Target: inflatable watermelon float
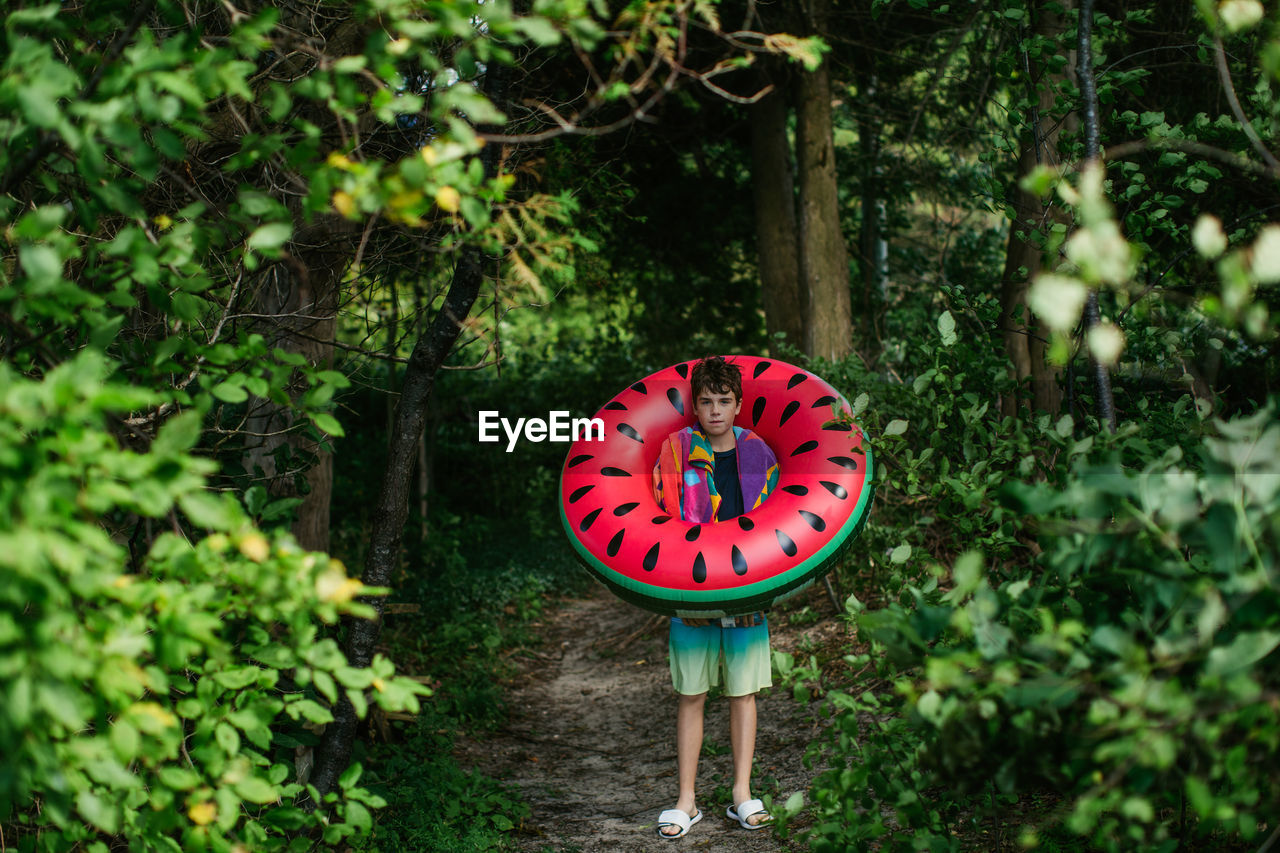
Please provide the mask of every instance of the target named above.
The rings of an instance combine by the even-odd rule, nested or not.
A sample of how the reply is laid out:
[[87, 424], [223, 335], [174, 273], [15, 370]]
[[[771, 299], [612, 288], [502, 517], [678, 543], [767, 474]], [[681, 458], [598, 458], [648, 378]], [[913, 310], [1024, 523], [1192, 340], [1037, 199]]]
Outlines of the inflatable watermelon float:
[[776, 490], [757, 508], [727, 522], [693, 523], [665, 514], [653, 497], [651, 475], [662, 441], [672, 432], [697, 423], [689, 380], [695, 361], [684, 362], [659, 371], [625, 388], [594, 416], [604, 422], [604, 440], [579, 439], [570, 446], [560, 477], [560, 512], [565, 531], [586, 568], [622, 598], [647, 609], [669, 615], [703, 617], [735, 615], [763, 609], [808, 586], [828, 570], [866, 522], [873, 494], [873, 460], [860, 428], [851, 421], [849, 403], [827, 383], [808, 371], [775, 359], [739, 356], [726, 358], [742, 370], [743, 403], [735, 425], [751, 429], [770, 446], [778, 460], [779, 480]]

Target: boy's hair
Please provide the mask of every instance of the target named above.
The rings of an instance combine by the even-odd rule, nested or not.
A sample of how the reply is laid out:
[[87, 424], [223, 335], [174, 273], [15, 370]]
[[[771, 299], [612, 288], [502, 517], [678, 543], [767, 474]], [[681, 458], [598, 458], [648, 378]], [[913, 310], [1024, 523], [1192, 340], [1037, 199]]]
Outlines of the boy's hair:
[[695, 404], [701, 393], [706, 392], [716, 394], [731, 391], [740, 403], [742, 399], [742, 382], [740, 369], [720, 356], [709, 356], [702, 359], [694, 366], [691, 377], [691, 389]]

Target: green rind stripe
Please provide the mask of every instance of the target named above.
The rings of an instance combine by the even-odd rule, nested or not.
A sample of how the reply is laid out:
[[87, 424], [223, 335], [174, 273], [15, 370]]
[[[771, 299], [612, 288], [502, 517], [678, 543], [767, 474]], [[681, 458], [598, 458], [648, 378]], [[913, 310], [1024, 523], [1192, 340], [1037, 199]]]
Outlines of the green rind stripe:
[[824, 573], [852, 543], [867, 521], [875, 487], [873, 455], [868, 448], [864, 452], [867, 470], [857, 504], [838, 534], [832, 537], [824, 547], [800, 564], [784, 573], [748, 586], [733, 589], [701, 590], [673, 590], [641, 582], [623, 575], [601, 562], [582, 545], [567, 518], [563, 500], [558, 501], [562, 525], [580, 559], [588, 569], [620, 597], [643, 608], [666, 614], [725, 611], [741, 613], [768, 606], [786, 594], [798, 590]]

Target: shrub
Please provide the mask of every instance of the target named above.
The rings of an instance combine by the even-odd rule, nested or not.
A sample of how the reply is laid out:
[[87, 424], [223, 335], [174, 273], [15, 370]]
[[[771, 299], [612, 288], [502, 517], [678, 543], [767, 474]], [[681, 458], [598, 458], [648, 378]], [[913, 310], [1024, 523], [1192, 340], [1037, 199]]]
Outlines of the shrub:
[[[1053, 807], [1028, 814], [1019, 840], [1031, 847], [1048, 835], [1081, 836], [1098, 850], [1172, 850], [1194, 838], [1200, 850], [1214, 837], [1249, 841], [1270, 824], [1280, 805], [1271, 770], [1280, 762], [1280, 730], [1273, 713], [1280, 694], [1280, 456], [1280, 426], [1273, 405], [1249, 417], [1207, 423], [1194, 455], [1176, 446], [1143, 465], [1124, 466], [1119, 459], [1141, 457], [1153, 437], [1133, 423], [1073, 459], [1064, 482], [1008, 483], [1000, 493], [1002, 505], [1036, 535], [1042, 553], [1026, 570], [990, 576], [979, 551], [971, 551], [880, 610], [865, 611], [855, 598], [850, 605], [861, 637], [871, 648], [855, 665], [873, 662], [894, 689], [880, 694], [835, 691], [827, 696], [832, 722], [812, 757], [826, 753], [829, 767], [812, 786], [815, 823], [805, 834], [814, 850], [958, 850], [957, 831], [1000, 814], [1016, 799], [1054, 790]], [[1185, 404], [1191, 434], [1202, 431]]]
[[[372, 593], [324, 555], [302, 552], [286, 534], [259, 532], [233, 498], [204, 489], [213, 464], [191, 452], [201, 432], [201, 414], [192, 410], [169, 418], [144, 453], [126, 448], [111, 430], [127, 434], [123, 419], [159, 401], [112, 378], [107, 362], [87, 351], [36, 382], [0, 366], [0, 622], [0, 814], [19, 850], [109, 849], [119, 839], [135, 850], [306, 849], [315, 835], [330, 843], [368, 828], [379, 799], [358, 785], [359, 765], [344, 774], [340, 789], [312, 808], [318, 793], [302, 781], [294, 750], [313, 739], [309, 729], [331, 720], [330, 708], [343, 690], [364, 714], [367, 690], [383, 709], [415, 709], [422, 687], [395, 676], [391, 662], [379, 657], [368, 670], [353, 669], [320, 627], [344, 615], [367, 616], [372, 610], [355, 596]], [[165, 528], [145, 554], [131, 554], [130, 543], [153, 525]]]

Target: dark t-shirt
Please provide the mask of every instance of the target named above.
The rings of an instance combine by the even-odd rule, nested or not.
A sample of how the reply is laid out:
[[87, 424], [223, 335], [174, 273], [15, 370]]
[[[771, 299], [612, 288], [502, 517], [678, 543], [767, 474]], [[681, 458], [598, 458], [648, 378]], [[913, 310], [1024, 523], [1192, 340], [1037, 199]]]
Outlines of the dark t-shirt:
[[717, 521], [724, 521], [742, 515], [744, 511], [742, 492], [737, 468], [736, 449], [722, 452], [714, 452], [714, 482], [716, 490], [721, 499], [717, 514]]

